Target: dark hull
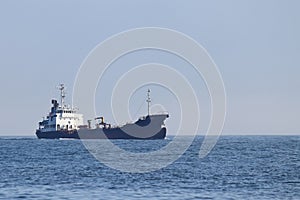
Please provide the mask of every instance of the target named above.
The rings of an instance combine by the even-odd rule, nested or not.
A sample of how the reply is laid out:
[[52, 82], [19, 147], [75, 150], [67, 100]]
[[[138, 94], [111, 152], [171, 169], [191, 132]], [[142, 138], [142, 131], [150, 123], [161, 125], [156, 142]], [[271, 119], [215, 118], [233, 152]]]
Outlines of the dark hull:
[[88, 131], [88, 130], [83, 133], [79, 134], [77, 130], [69, 131], [60, 131], [42, 132], [39, 130], [36, 131], [36, 134], [39, 139], [57, 139], [61, 138], [78, 139], [140, 139], [145, 140], [164, 139], [166, 136], [166, 128], [161, 128], [160, 131], [153, 135], [148, 137], [143, 135], [139, 136], [133, 136], [126, 133], [119, 128], [113, 128], [109, 129], [99, 129], [99, 131]]

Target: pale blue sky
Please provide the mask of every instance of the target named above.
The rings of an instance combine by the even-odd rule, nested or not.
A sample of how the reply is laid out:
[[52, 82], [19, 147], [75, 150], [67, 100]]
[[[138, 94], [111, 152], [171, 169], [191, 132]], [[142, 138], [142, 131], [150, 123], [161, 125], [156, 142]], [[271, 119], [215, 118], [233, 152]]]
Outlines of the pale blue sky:
[[[300, 130], [300, 36], [300, 2], [296, 0], [258, 0], [180, 1], [95, 1], [87, 0], [77, 1], [73, 0], [65, 1], [58, 0], [30, 1], [1, 0], [0, 5], [0, 80], [1, 98], [0, 135], [33, 135], [38, 121], [49, 109], [51, 98], [58, 96], [54, 86], [63, 81], [67, 86], [69, 95], [78, 69], [83, 60], [92, 49], [100, 42], [112, 35], [131, 28], [155, 26], [173, 29], [187, 34], [205, 47], [219, 68], [224, 80], [228, 100], [227, 115], [224, 132], [233, 134], [270, 133], [299, 134]], [[122, 74], [119, 68], [124, 65], [129, 66], [153, 61], [177, 65], [177, 69], [185, 64], [170, 55], [149, 51], [147, 52], [138, 52], [121, 60], [112, 67], [112, 78], [118, 74]], [[202, 82], [197, 95], [202, 101], [203, 118], [201, 130], [205, 130], [209, 117], [209, 98]], [[168, 120], [168, 126], [171, 131], [176, 128], [176, 102], [168, 108], [174, 117]], [[186, 66], [181, 72], [187, 74], [191, 82], [198, 82]], [[110, 110], [99, 107], [102, 113], [110, 119]], [[136, 97], [138, 102], [143, 92], [138, 91]], [[112, 87], [108, 77], [107, 88]], [[171, 97], [166, 96], [165, 100], [157, 101], [162, 103]], [[98, 95], [99, 102], [103, 101]], [[157, 89], [157, 93], [163, 92]]]

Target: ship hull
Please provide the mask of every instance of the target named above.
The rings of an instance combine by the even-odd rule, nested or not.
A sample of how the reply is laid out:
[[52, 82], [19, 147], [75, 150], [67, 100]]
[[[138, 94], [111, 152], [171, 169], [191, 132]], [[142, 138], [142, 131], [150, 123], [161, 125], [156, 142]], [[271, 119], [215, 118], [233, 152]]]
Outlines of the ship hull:
[[140, 119], [134, 123], [124, 125], [120, 127], [108, 128], [99, 128], [92, 129], [88, 128], [84, 128], [77, 130], [68, 130], [70, 131], [65, 130], [51, 131], [44, 132], [41, 130], [37, 130], [36, 134], [39, 139], [57, 139], [61, 138], [78, 139], [136, 139], [145, 140], [164, 139], [166, 136], [166, 127], [162, 126], [165, 119], [169, 117], [167, 114], [160, 114], [156, 115], [152, 115]]
[[84, 130], [86, 131], [79, 133], [81, 132], [76, 130], [70, 131], [58, 131], [42, 132], [38, 130], [36, 132], [37, 137], [40, 139], [58, 139], [62, 138], [73, 139], [138, 139], [147, 140], [164, 139], [166, 136], [166, 128], [161, 128], [161, 130], [155, 134], [148, 137], [146, 136], [141, 136], [141, 137], [130, 135], [130, 133], [127, 133], [118, 128], [114, 129], [109, 129], [105, 130], [101, 129], [93, 131], [88, 130]]

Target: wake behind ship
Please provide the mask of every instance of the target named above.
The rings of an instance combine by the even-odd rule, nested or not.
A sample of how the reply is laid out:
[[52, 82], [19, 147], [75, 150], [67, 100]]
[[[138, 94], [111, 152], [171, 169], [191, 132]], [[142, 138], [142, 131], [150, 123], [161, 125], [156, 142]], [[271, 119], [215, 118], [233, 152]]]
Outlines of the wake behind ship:
[[43, 120], [39, 122], [39, 126], [35, 133], [39, 139], [58, 139], [62, 138], [79, 139], [141, 139], [145, 140], [150, 139], [164, 139], [166, 136], [166, 128], [164, 122], [169, 116], [168, 113], [154, 114], [150, 114], [149, 109], [151, 100], [150, 97], [150, 90], [148, 90], [148, 96], [147, 100], [148, 106], [148, 115], [139, 118], [136, 122], [127, 124], [120, 126], [112, 126], [111, 124], [104, 122], [104, 117], [96, 117], [95, 128], [90, 127], [92, 120], [88, 120], [86, 125], [84, 124], [83, 115], [77, 112], [77, 110], [73, 107], [65, 105], [64, 100], [65, 96], [64, 85], [60, 84], [59, 88], [60, 92], [60, 105], [54, 98], [52, 101], [52, 106], [49, 114]]

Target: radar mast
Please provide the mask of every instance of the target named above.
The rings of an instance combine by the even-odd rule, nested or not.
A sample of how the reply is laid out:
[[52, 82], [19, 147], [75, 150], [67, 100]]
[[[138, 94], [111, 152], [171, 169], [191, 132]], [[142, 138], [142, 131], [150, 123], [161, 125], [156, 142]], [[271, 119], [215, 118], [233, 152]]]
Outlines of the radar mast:
[[66, 97], [65, 90], [64, 91], [65, 87], [64, 84], [60, 84], [58, 87], [58, 88], [60, 91], [60, 99], [61, 107], [64, 108], [64, 98]]
[[150, 105], [151, 101], [150, 94], [150, 89], [148, 89], [147, 94], [147, 98], [146, 102], [148, 103], [148, 116], [150, 116]]

